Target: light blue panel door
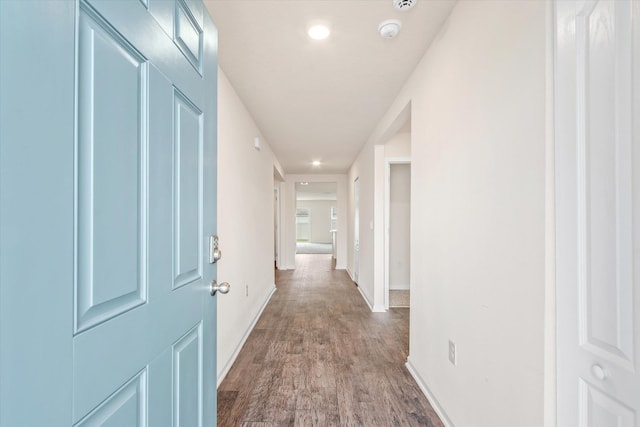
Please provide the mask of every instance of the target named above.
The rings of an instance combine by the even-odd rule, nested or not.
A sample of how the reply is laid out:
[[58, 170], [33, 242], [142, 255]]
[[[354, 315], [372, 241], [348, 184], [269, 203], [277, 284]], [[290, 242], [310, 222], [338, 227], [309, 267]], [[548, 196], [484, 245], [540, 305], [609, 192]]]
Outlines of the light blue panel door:
[[[71, 291], [66, 314], [72, 322], [60, 325], [72, 339], [51, 344], [64, 349], [72, 362], [66, 366], [71, 381], [66, 420], [53, 425], [106, 426], [215, 426], [215, 298], [209, 295], [209, 284], [215, 277], [215, 266], [209, 263], [209, 236], [215, 234], [217, 33], [201, 2], [177, 0], [81, 1], [75, 9], [75, 112], [62, 118], [75, 126], [75, 137], [63, 156], [72, 178], [58, 203], [70, 205], [66, 236], [74, 248], [60, 258], [72, 275], [58, 285]], [[2, 419], [14, 425], [26, 425], [18, 412], [5, 415]], [[29, 366], [2, 364], [3, 374], [13, 368], [28, 371]], [[52, 425], [45, 413], [39, 425]], [[3, 290], [12, 286], [3, 276]]]
[[71, 425], [73, 284], [73, 209], [74, 69], [75, 7], [73, 2], [31, 2], [2, 0], [0, 4], [0, 426], [66, 426]]

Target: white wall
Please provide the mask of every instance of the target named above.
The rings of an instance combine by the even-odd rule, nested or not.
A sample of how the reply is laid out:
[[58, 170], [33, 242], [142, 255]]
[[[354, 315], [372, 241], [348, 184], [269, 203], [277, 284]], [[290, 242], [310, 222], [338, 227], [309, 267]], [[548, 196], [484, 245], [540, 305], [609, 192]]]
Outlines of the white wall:
[[391, 164], [390, 168], [389, 233], [389, 290], [408, 290], [410, 283], [410, 214], [411, 166], [407, 164]]
[[218, 263], [218, 282], [226, 281], [231, 284], [231, 291], [226, 295], [218, 295], [217, 318], [217, 352], [218, 384], [229, 369], [232, 361], [257, 317], [274, 290], [274, 168], [281, 170], [267, 142], [262, 138], [262, 150], [254, 149], [254, 137], [261, 135], [259, 130], [222, 70], [219, 70], [218, 93], [218, 214], [218, 233], [223, 257]]
[[297, 208], [310, 208], [310, 220], [311, 224], [310, 231], [310, 242], [317, 243], [332, 243], [332, 236], [330, 232], [331, 226], [331, 208], [337, 207], [336, 201], [326, 200], [297, 200]]
[[[460, 0], [435, 40], [365, 146], [350, 171], [350, 183], [355, 176], [361, 176], [363, 227], [373, 215], [374, 151], [409, 104], [411, 109], [412, 192], [411, 197], [411, 279], [412, 287], [409, 366], [447, 424], [459, 426], [503, 426], [536, 427], [543, 425], [544, 403], [545, 216], [546, 72], [546, 3], [541, 1], [484, 1]], [[361, 248], [362, 284], [371, 296], [372, 257], [363, 241], [369, 230], [362, 230]], [[455, 367], [448, 360], [448, 340], [457, 344], [458, 363]]]
[[392, 137], [384, 144], [385, 154], [385, 158], [404, 157], [410, 157], [411, 153], [411, 132], [398, 132]]

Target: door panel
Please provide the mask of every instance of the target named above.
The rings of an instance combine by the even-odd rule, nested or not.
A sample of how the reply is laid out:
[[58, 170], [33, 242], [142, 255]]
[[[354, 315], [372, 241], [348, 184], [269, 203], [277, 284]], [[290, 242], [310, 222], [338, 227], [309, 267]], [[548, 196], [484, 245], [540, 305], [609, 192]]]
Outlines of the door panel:
[[81, 427], [90, 426], [110, 426], [114, 427], [125, 426], [137, 426], [146, 425], [146, 396], [147, 390], [146, 383], [146, 370], [141, 372], [111, 396], [97, 408], [85, 417], [82, 421], [77, 424]]
[[[580, 321], [580, 332], [584, 345], [615, 363], [631, 367], [633, 363], [633, 285], [632, 266], [633, 252], [631, 229], [632, 174], [631, 129], [631, 98], [632, 92], [630, 43], [631, 39], [631, 2], [594, 2], [592, 10], [587, 7], [577, 20], [579, 90], [585, 95], [585, 102], [578, 105], [578, 114], [585, 118], [584, 128], [578, 128], [578, 181], [580, 249], [578, 263], [584, 268], [579, 279], [581, 302], [586, 309]], [[611, 285], [615, 285], [616, 292], [612, 292]]]
[[[76, 197], [77, 215], [76, 234], [77, 238], [76, 333], [142, 304], [146, 301], [147, 246], [145, 221], [146, 217], [146, 115], [147, 103], [146, 88], [147, 68], [143, 58], [103, 21], [90, 10], [83, 10], [80, 15], [78, 42], [78, 133], [77, 190]], [[118, 173], [114, 174], [114, 165], [118, 165]]]
[[178, 91], [174, 89], [174, 126], [174, 166], [174, 237], [174, 268], [175, 274], [174, 289], [197, 280], [201, 278], [203, 256], [202, 251], [202, 222], [200, 197], [202, 197], [202, 112], [183, 95]]
[[604, 392], [586, 381], [580, 379], [580, 393], [579, 397], [581, 401], [580, 416], [580, 426], [596, 426], [635, 427], [635, 411], [623, 403], [612, 397], [612, 395]]
[[202, 323], [199, 324], [182, 337], [172, 346], [173, 352], [173, 402], [174, 426], [196, 426], [202, 423], [202, 340]]
[[186, 4], [176, 0], [175, 19], [174, 17], [175, 26], [174, 35], [178, 46], [189, 61], [198, 72], [201, 72], [202, 54], [202, 30], [196, 19], [192, 13], [195, 9], [189, 9]]
[[638, 352], [640, 325], [640, 282], [637, 255], [640, 243], [640, 146], [638, 128], [634, 129], [633, 114], [640, 106], [640, 71], [639, 2], [630, 0], [588, 0], [556, 2], [556, 46], [557, 50], [556, 79], [556, 171], [558, 350], [558, 425], [603, 426], [640, 426], [640, 359]]

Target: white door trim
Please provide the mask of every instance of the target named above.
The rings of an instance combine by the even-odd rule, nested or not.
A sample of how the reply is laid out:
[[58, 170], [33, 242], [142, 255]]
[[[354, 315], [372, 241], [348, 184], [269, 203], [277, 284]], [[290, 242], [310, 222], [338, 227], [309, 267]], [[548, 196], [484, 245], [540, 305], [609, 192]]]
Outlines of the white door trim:
[[360, 187], [359, 175], [353, 181], [353, 192], [354, 214], [354, 239], [352, 243], [353, 251], [352, 279], [357, 285], [359, 281], [359, 273], [360, 255], [359, 251], [360, 229]]
[[[384, 304], [385, 310], [389, 310], [389, 263], [390, 223], [390, 185], [391, 165], [402, 164], [407, 164], [411, 165], [411, 157], [390, 157], [385, 159], [385, 177], [384, 200], [384, 264]], [[411, 283], [408, 284], [411, 288]]]
[[275, 247], [275, 261], [277, 269], [281, 269], [282, 264], [281, 247], [281, 240], [280, 236], [281, 232], [281, 198], [280, 183], [276, 181], [274, 188], [276, 200], [275, 201], [275, 215], [276, 217], [274, 221], [275, 231], [274, 229]]

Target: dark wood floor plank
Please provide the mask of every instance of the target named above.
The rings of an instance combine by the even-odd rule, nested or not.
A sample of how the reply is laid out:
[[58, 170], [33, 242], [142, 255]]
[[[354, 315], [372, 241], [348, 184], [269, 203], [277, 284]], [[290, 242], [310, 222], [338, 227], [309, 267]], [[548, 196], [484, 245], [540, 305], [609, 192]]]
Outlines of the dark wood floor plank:
[[218, 391], [217, 399], [218, 399], [217, 405], [218, 407], [218, 419], [229, 419], [233, 416], [232, 411], [238, 395], [238, 391]]
[[408, 354], [409, 308], [395, 308], [386, 313], [372, 313], [345, 271], [333, 270], [330, 255], [296, 255], [296, 270], [276, 272], [277, 291], [265, 309], [225, 379], [218, 389], [218, 425], [222, 427], [299, 426], [417, 426], [442, 427], [442, 424], [404, 365]]
[[325, 412], [313, 409], [311, 410], [296, 410], [295, 417], [295, 426], [325, 427], [326, 426], [341, 426], [337, 413], [333, 412]]

